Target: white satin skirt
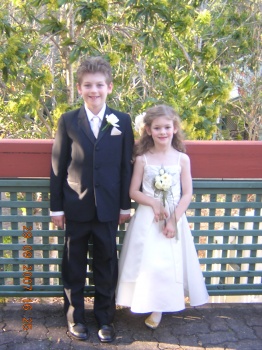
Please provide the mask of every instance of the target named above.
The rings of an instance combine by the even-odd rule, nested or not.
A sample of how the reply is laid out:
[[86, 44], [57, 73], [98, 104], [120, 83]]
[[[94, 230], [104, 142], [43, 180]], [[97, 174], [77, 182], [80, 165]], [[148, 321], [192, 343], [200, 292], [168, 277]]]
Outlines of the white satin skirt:
[[147, 206], [139, 205], [129, 224], [125, 237], [119, 260], [119, 276], [116, 294], [116, 304], [132, 308], [130, 310], [137, 313], [158, 312], [173, 312], [185, 309], [185, 298], [189, 298], [190, 306], [197, 306], [208, 302], [208, 295], [194, 244], [193, 239], [186, 216], [182, 216], [178, 223], [178, 236], [170, 239], [166, 237], [161, 233], [163, 222], [155, 222], [153, 212], [151, 208]]

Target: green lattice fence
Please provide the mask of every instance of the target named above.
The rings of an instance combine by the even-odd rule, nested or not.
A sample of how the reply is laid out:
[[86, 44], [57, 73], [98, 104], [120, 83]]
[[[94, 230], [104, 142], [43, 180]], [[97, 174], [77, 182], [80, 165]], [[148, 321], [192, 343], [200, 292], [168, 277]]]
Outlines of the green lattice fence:
[[[193, 200], [187, 213], [202, 267], [207, 287], [210, 295], [256, 295], [262, 293], [262, 192], [262, 181], [221, 181], [195, 180]], [[60, 272], [64, 235], [63, 230], [54, 230], [50, 222], [49, 211], [49, 179], [0, 179], [0, 296], [42, 297], [53, 296], [62, 296], [62, 284]], [[87, 295], [93, 295], [92, 271], [89, 267], [87, 273], [87, 284], [86, 291]], [[118, 249], [120, 252], [125, 230], [125, 225], [119, 228], [117, 239]], [[90, 246], [89, 266], [92, 262], [92, 247]]]

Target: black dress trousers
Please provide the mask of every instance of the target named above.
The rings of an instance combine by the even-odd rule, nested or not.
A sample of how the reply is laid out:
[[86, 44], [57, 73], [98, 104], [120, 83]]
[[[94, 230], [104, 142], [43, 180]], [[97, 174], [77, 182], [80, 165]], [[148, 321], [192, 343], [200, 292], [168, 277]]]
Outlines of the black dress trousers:
[[66, 238], [64, 248], [62, 264], [62, 276], [64, 287], [64, 308], [67, 320], [73, 323], [85, 323], [84, 310], [84, 290], [86, 279], [88, 244], [92, 236], [93, 248], [93, 264], [92, 268], [93, 272], [95, 288], [95, 292], [94, 313], [99, 326], [112, 323], [115, 312], [115, 292], [118, 275], [118, 266], [116, 246], [116, 236], [118, 221], [101, 223], [97, 218], [89, 222], [84, 222], [66, 221]]

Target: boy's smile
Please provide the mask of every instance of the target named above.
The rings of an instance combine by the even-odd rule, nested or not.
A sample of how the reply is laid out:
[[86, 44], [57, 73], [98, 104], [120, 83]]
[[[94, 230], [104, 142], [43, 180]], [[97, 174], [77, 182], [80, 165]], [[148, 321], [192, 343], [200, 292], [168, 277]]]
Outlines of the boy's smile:
[[85, 103], [88, 109], [94, 114], [98, 114], [106, 102], [107, 95], [111, 93], [113, 88], [113, 84], [111, 83], [108, 84], [106, 81], [106, 76], [99, 72], [95, 73], [87, 73], [83, 76], [81, 84], [77, 84], [78, 93], [82, 96]]

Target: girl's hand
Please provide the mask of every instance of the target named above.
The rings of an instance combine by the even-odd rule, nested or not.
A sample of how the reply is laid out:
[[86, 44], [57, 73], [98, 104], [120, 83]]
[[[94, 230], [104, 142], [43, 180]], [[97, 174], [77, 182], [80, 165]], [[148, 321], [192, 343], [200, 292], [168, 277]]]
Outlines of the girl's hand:
[[177, 228], [173, 221], [174, 221], [174, 220], [170, 218], [167, 222], [163, 229], [163, 231], [162, 231], [164, 235], [168, 238], [172, 238], [176, 236], [177, 234]]
[[161, 201], [157, 199], [153, 199], [152, 205], [151, 205], [154, 212], [154, 217], [156, 222], [163, 220], [164, 220], [168, 217], [168, 213], [166, 209], [164, 207]]

